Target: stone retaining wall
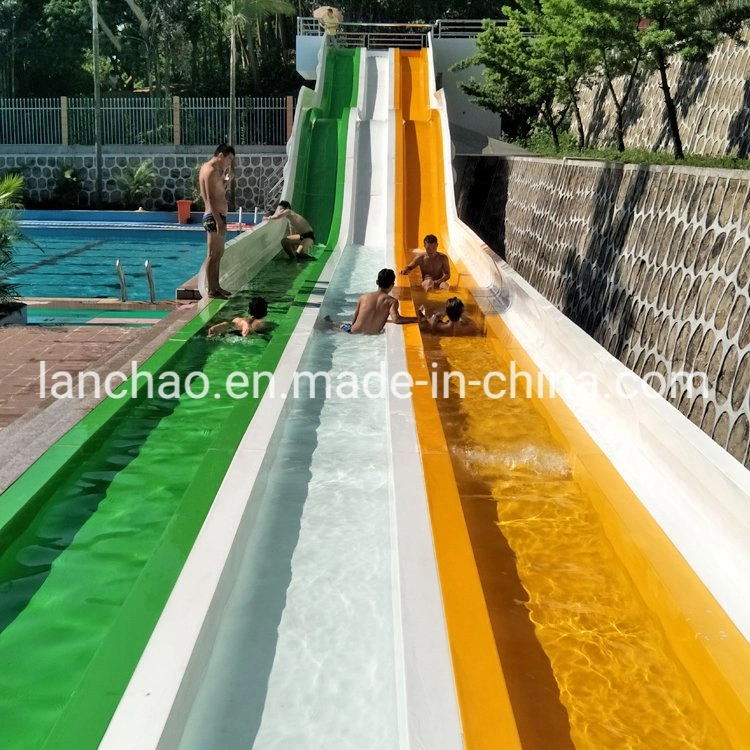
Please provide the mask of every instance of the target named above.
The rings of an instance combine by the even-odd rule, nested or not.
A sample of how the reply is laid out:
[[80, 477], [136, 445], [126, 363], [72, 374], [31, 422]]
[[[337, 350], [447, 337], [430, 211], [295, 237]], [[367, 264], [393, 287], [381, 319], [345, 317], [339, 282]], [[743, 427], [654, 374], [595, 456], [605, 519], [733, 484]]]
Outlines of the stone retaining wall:
[[[123, 196], [115, 181], [126, 168], [134, 169], [144, 160], [152, 161], [158, 173], [157, 183], [144, 203], [146, 210], [173, 208], [177, 199], [191, 198], [194, 173], [207, 158], [207, 153], [141, 153], [137, 154], [103, 154], [103, 199], [105, 204], [122, 205]], [[85, 171], [79, 205], [66, 207], [90, 207], [94, 204], [95, 176], [94, 157], [90, 153], [85, 154], [52, 153], [48, 154], [0, 153], [0, 175], [8, 171], [24, 174], [24, 191], [32, 201], [45, 203], [54, 199], [55, 186], [59, 178], [59, 169], [63, 164]], [[235, 161], [236, 181], [236, 205], [248, 209], [270, 206], [278, 201], [283, 185], [283, 169], [288, 157], [284, 152], [270, 153], [238, 153]]]
[[663, 393], [660, 376], [668, 383], [675, 373], [684, 371], [705, 376], [706, 397], [678, 385], [664, 395], [684, 414], [745, 465], [750, 467], [750, 405], [747, 400], [750, 380], [750, 172], [522, 158], [461, 157], [457, 159], [459, 216], [541, 293], [632, 370]]
[[[691, 64], [678, 57], [671, 59], [668, 74], [670, 88], [676, 105], [683, 147], [686, 153], [716, 156], [732, 155], [747, 157], [750, 150], [750, 30], [744, 33], [744, 46], [728, 40], [718, 46], [705, 64]], [[636, 84], [624, 113], [625, 147], [653, 150], [669, 150], [672, 146], [664, 111], [664, 100], [657, 71]], [[582, 89], [579, 105], [590, 146], [604, 146], [615, 142], [615, 109], [605, 83]], [[614, 83], [619, 96], [623, 91], [623, 80]]]

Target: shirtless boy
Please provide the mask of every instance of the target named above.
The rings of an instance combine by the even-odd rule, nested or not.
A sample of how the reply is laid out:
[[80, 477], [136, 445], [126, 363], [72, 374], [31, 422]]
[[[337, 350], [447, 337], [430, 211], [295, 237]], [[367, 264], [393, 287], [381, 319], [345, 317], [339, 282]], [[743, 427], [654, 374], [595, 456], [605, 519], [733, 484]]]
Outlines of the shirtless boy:
[[449, 289], [448, 281], [450, 277], [450, 267], [448, 257], [444, 254], [438, 251], [438, 239], [434, 234], [429, 234], [424, 237], [425, 255], [420, 255], [400, 271], [400, 275], [408, 275], [415, 267], [419, 267], [422, 275], [422, 285], [426, 292], [435, 289]]
[[[248, 317], [237, 317], [233, 319], [232, 323], [235, 327], [237, 333], [244, 337], [254, 333], [262, 333], [267, 330], [268, 324], [265, 319], [267, 314], [267, 302], [263, 297], [257, 296], [251, 299], [248, 306]], [[210, 327], [208, 331], [208, 336], [214, 336], [226, 332], [230, 326], [230, 322], [221, 322]]]
[[464, 303], [457, 297], [453, 297], [447, 300], [445, 311], [445, 315], [448, 319], [444, 320], [443, 316], [436, 312], [428, 316], [423, 305], [419, 309], [420, 327], [432, 333], [443, 336], [473, 336], [479, 333], [478, 327], [472, 319], [463, 315]]
[[219, 284], [220, 265], [224, 250], [228, 206], [225, 189], [235, 154], [234, 147], [222, 143], [210, 159], [202, 165], [199, 174], [199, 186], [205, 209], [203, 217], [203, 226], [207, 234], [206, 280], [208, 297], [226, 299], [231, 293], [221, 288]]
[[390, 295], [392, 289], [395, 283], [395, 272], [391, 269], [382, 269], [379, 273], [377, 279], [378, 290], [363, 294], [358, 300], [351, 323], [344, 323], [339, 326], [342, 331], [358, 334], [377, 334], [381, 332], [389, 318], [393, 323], [400, 324], [412, 323], [417, 322], [417, 317], [405, 317], [400, 315], [398, 300]]
[[292, 232], [281, 241], [282, 248], [290, 258], [301, 260], [315, 260], [309, 252], [315, 242], [315, 236], [311, 225], [304, 217], [293, 211], [289, 202], [285, 201], [280, 201], [274, 214], [268, 218], [269, 220], [288, 219], [289, 227]]

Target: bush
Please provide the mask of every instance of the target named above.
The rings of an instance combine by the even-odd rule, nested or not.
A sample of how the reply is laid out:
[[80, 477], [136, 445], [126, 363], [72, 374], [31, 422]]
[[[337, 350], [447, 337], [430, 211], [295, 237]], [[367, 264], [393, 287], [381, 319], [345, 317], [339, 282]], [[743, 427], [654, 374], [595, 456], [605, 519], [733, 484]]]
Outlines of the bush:
[[519, 143], [535, 155], [586, 159], [602, 161], [641, 164], [677, 165], [709, 168], [750, 169], [750, 159], [736, 156], [715, 157], [686, 154], [684, 159], [678, 160], [671, 151], [653, 151], [642, 149], [627, 149], [621, 153], [615, 147], [603, 148], [586, 148], [579, 150], [574, 137], [567, 131], [560, 133], [560, 151], [555, 151], [551, 136], [546, 130], [538, 130]]
[[145, 199], [155, 185], [158, 175], [152, 161], [144, 160], [134, 169], [128, 167], [123, 172], [121, 176], [116, 179], [116, 183], [123, 192], [125, 207], [131, 209], [142, 208]]
[[54, 191], [55, 195], [58, 199], [62, 208], [70, 208], [80, 205], [80, 197], [85, 173], [85, 169], [76, 169], [72, 164], [64, 163], [57, 168], [55, 176], [56, 180]]

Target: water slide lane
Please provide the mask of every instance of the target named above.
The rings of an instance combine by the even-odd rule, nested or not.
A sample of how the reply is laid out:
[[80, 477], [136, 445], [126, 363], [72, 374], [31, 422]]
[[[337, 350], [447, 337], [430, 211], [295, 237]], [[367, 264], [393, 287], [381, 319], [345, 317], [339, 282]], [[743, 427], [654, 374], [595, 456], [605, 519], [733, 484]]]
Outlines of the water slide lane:
[[[204, 748], [355, 747], [362, 750], [399, 747], [399, 734], [394, 637], [388, 478], [381, 466], [388, 464], [385, 399], [347, 397], [347, 388], [324, 395], [318, 388], [286, 403], [249, 501], [253, 519], [243, 545], [242, 559], [211, 647], [211, 653], [179, 744], [180, 750]], [[360, 294], [371, 290], [374, 277], [385, 262], [384, 222], [369, 233], [370, 245], [352, 243], [384, 190], [384, 163], [381, 156], [387, 140], [382, 89], [387, 81], [387, 56], [363, 52], [361, 82], [362, 110], [368, 122], [351, 115], [346, 195], [351, 202], [341, 224], [342, 251], [327, 288], [320, 314], [347, 320]], [[328, 328], [314, 329], [300, 361], [300, 371], [329, 373], [334, 384], [341, 373], [352, 373], [361, 379], [384, 354], [384, 337], [347, 336]]]
[[[190, 372], [202, 371], [213, 386], [207, 399], [144, 398], [144, 378], [140, 378], [138, 397], [130, 399], [128, 382], [120, 388], [121, 398], [106, 399], [0, 496], [0, 584], [3, 594], [0, 609], [0, 659], [3, 669], [0, 715], [4, 743], [9, 747], [96, 747], [195, 539], [237, 446], [263, 394], [267, 381], [262, 377], [258, 397], [235, 401], [220, 389], [230, 371], [273, 372], [317, 278], [332, 250], [329, 246], [318, 261], [301, 268], [284, 260], [266, 266], [243, 293], [226, 304], [214, 301], [138, 368], [159, 383], [159, 374], [167, 370], [177, 372], [182, 384]], [[269, 317], [276, 326], [271, 340], [207, 340], [201, 330], [220, 310], [236, 316], [251, 294], [262, 294], [272, 300]], [[315, 199], [316, 218], [324, 218], [326, 195], [329, 208], [323, 238], [334, 235], [341, 196], [318, 187], [315, 180], [339, 184], [319, 168], [302, 185]], [[356, 86], [352, 65], [334, 66], [324, 86], [341, 92]]]
[[[520, 747], [502, 669], [494, 645], [493, 634], [452, 474], [448, 450], [430, 386], [431, 374], [423, 357], [421, 340], [416, 325], [405, 330], [407, 364], [415, 383], [412, 393], [443, 595], [466, 748], [495, 747], [499, 736], [507, 748]], [[412, 251], [422, 245], [422, 237], [429, 232], [445, 238], [447, 226], [442, 174], [438, 171], [443, 161], [436, 161], [434, 147], [440, 140], [440, 121], [430, 107], [426, 51], [396, 50], [395, 108], [402, 124], [396, 134], [395, 250], [397, 267], [403, 267], [411, 258]], [[414, 314], [405, 302], [403, 314]], [[422, 167], [427, 173], [422, 180]]]
[[[599, 750], [627, 746], [647, 748], [742, 748], [748, 733], [748, 709], [747, 642], [559, 398], [547, 398], [537, 391], [533, 397], [491, 401], [468, 386], [462, 399], [454, 382], [450, 398], [433, 399], [429, 387], [414, 387], [414, 400], [467, 747], [493, 747], [498, 733], [491, 725], [505, 708], [477, 711], [475, 678], [468, 666], [472, 648], [485, 652], [489, 663], [501, 663], [519, 736], [523, 748], [571, 747]], [[510, 383], [511, 360], [537, 378], [536, 366], [498, 316], [488, 309], [485, 340], [422, 338], [415, 329], [406, 332], [407, 357], [414, 380], [456, 371], [479, 383], [488, 372], [502, 372]], [[420, 179], [426, 163], [429, 182], [444, 171], [442, 133], [422, 126], [431, 117], [414, 110], [418, 147], [402, 149], [402, 187]], [[490, 623], [493, 642], [464, 643], [462, 587], [475, 582], [478, 574], [485, 611], [476, 603], [476, 612]], [[442, 226], [427, 206], [411, 204], [396, 232], [396, 251], [405, 263], [431, 220]], [[401, 95], [423, 101], [422, 88], [411, 83], [420, 75], [428, 82], [427, 55], [402, 57]], [[468, 275], [462, 276], [461, 286], [476, 286]], [[396, 198], [408, 206], [410, 189]]]
[[293, 190], [290, 201], [297, 212], [306, 217], [313, 227], [316, 235], [316, 241], [333, 247], [338, 239], [340, 226], [345, 168], [345, 146], [348, 128], [349, 111], [356, 106], [360, 49], [327, 49], [325, 61], [324, 82], [320, 106], [309, 109], [304, 116], [305, 120], [301, 129], [297, 165], [294, 171]]

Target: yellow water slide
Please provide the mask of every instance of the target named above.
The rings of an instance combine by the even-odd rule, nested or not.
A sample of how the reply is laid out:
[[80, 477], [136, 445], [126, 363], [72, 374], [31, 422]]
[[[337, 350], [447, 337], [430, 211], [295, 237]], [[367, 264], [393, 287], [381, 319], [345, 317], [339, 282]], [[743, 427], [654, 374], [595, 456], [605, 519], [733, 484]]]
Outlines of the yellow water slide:
[[[524, 351], [454, 254], [452, 280], [486, 335], [477, 339], [422, 336], [416, 326], [405, 327], [407, 364], [415, 382], [413, 401], [466, 747], [576, 750], [701, 750], [748, 747], [750, 732], [750, 650], [746, 640], [560, 398], [553, 397], [530, 352]], [[428, 51], [396, 51], [394, 105], [400, 125], [396, 138], [395, 257], [400, 268], [411, 260], [426, 233], [436, 233], [443, 249], [452, 254], [444, 185], [444, 150], [440, 112], [435, 106]], [[441, 305], [447, 294], [423, 295], [415, 277], [398, 289], [407, 315], [411, 304]]]

